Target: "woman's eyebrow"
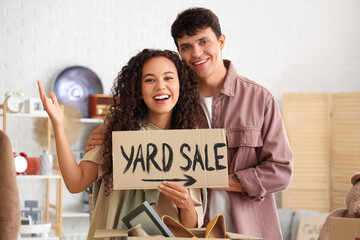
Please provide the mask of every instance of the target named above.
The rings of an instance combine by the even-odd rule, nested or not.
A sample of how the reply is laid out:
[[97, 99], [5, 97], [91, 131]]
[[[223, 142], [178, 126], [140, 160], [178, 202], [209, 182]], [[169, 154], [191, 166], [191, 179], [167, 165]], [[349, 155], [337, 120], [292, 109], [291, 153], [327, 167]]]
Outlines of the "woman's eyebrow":
[[156, 76], [154, 74], [150, 73], [149, 73], [145, 75], [144, 75], [143, 79], [144, 78], [148, 76]]
[[[155, 75], [156, 74], [149, 73], [145, 75], [144, 76], [143, 78], [150, 76], [150, 77], [154, 77]], [[170, 74], [175, 74], [175, 73], [171, 71], [166, 71], [168, 72], [164, 72], [163, 75]]]

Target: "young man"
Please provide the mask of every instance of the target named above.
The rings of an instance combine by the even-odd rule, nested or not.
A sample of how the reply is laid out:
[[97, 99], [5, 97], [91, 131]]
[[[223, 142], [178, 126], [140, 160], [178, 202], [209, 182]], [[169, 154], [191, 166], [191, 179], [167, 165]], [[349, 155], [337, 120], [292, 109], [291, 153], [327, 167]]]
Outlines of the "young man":
[[[180, 13], [171, 28], [172, 37], [182, 58], [197, 75], [204, 113], [207, 119], [207, 128], [226, 128], [229, 168], [229, 188], [223, 189], [209, 189], [208, 194], [209, 199], [205, 221], [205, 225], [219, 213], [225, 216], [227, 231], [262, 237], [267, 240], [282, 240], [274, 193], [285, 189], [290, 183], [292, 175], [292, 155], [280, 113], [274, 98], [264, 87], [238, 74], [231, 62], [222, 58], [222, 50], [225, 46], [225, 37], [221, 32], [220, 24], [216, 15], [208, 9], [200, 8], [191, 8]], [[104, 138], [100, 129], [91, 134], [87, 143], [87, 150], [100, 143], [97, 139]]]
[[221, 52], [225, 45], [225, 37], [221, 32], [220, 24], [216, 15], [208, 9], [200, 8], [191, 8], [180, 13], [171, 28], [172, 37], [182, 58], [192, 70], [196, 73], [199, 84], [199, 91], [202, 98], [204, 111], [210, 128], [225, 128], [227, 137], [229, 169], [229, 189], [213, 189], [208, 192], [209, 202], [205, 219], [205, 224], [219, 213], [225, 215], [227, 230], [239, 233], [258, 236], [268, 240], [277, 240], [282, 238], [278, 218], [274, 193], [285, 189], [290, 183], [292, 176], [292, 155], [281, 116], [274, 98], [264, 87], [236, 73], [235, 68], [229, 60], [223, 60]]

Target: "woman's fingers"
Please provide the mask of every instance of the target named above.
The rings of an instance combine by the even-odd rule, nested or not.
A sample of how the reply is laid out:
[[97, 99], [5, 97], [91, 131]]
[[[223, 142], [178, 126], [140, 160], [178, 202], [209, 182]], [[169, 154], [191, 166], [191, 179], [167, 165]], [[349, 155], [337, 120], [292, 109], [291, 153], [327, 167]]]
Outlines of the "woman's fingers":
[[165, 181], [164, 180], [163, 185], [164, 185], [170, 188], [175, 189], [179, 191], [188, 191], [186, 190], [188, 189], [183, 186], [173, 182]]
[[177, 207], [182, 208], [186, 208], [191, 206], [192, 204], [192, 200], [189, 194], [189, 193], [188, 189], [178, 184], [169, 182], [163, 182], [159, 187], [159, 191], [164, 195], [170, 199]]
[[[39, 81], [37, 81], [39, 89], [40, 97], [45, 108], [45, 110], [48, 105], [49, 103], [50, 105], [50, 101], [46, 94], [44, 90], [41, 82]], [[55, 95], [54, 93], [53, 95]], [[50, 94], [51, 96], [51, 93]], [[56, 99], [56, 96], [55, 97]]]
[[56, 96], [54, 93], [55, 92], [50, 92], [49, 94], [52, 101], [55, 105], [58, 105], [57, 97]]
[[37, 81], [39, 89], [40, 97], [44, 107], [50, 118], [54, 126], [58, 124], [61, 125], [63, 124], [63, 114], [62, 110], [59, 105], [57, 99], [57, 98], [53, 91], [49, 93], [50, 98], [48, 97], [47, 96], [40, 81]]
[[[39, 81], [37, 81], [39, 90], [40, 97], [42, 101], [44, 106], [46, 107], [46, 105], [50, 104], [50, 100], [47, 96], [44, 90], [41, 82]], [[56, 95], [55, 96], [54, 92], [49, 92], [49, 95], [53, 104], [56, 105], [58, 105], [58, 103]]]
[[188, 194], [188, 189], [175, 183], [173, 183], [165, 181], [159, 187], [160, 191], [173, 195], [175, 197], [182, 197], [187, 194]]
[[40, 81], [37, 81], [38, 85], [38, 86], [40, 97], [44, 105], [45, 101], [46, 95], [43, 89], [42, 85]]

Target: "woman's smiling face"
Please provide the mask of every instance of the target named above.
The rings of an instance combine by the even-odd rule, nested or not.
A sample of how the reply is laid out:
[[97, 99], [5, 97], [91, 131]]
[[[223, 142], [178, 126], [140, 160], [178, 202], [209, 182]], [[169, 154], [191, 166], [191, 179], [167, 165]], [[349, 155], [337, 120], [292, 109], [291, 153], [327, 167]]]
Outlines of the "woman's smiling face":
[[177, 102], [179, 98], [180, 85], [177, 70], [173, 62], [165, 57], [154, 57], [147, 61], [144, 65], [142, 69], [142, 97], [146, 104], [148, 108], [148, 118], [149, 120], [160, 117], [169, 117], [169, 121], [171, 118], [172, 111]]

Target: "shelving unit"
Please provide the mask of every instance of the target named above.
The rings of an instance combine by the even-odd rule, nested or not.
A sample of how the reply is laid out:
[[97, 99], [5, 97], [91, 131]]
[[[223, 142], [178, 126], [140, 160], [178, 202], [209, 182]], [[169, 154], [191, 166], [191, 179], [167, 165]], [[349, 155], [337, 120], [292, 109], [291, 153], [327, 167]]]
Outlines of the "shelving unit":
[[[54, 229], [58, 237], [62, 238], [62, 177], [60, 171], [56, 171], [56, 173], [52, 175], [18, 175], [17, 178], [20, 179], [32, 180], [35, 179], [42, 179], [46, 181], [46, 194], [45, 217], [45, 221], [50, 223], [50, 208], [55, 209], [55, 223], [52, 224], [52, 229]], [[42, 118], [48, 118], [47, 125], [47, 148], [50, 153], [51, 151], [51, 122], [46, 113], [28, 114], [30, 113], [7, 113], [7, 108], [6, 104], [1, 104], [0, 109], [4, 109], [3, 110], [2, 114], [0, 114], [3, 118], [3, 130], [6, 134], [6, 128], [7, 118], [12, 117], [19, 117]], [[56, 203], [54, 204], [50, 203], [50, 181], [55, 178], [56, 184]]]
[[[54, 174], [50, 175], [19, 175], [17, 176], [18, 180], [25, 180], [29, 181], [34, 180], [46, 180], [46, 195], [45, 216], [45, 220], [46, 222], [50, 222], [50, 208], [56, 209], [55, 210], [55, 224], [52, 224], [52, 229], [54, 229], [56, 234], [58, 237], [62, 237], [62, 202], [62, 176], [54, 171]], [[56, 195], [55, 199], [56, 203], [51, 205], [50, 200], [50, 181], [55, 179], [56, 183]], [[22, 240], [25, 238], [21, 238]]]
[[[61, 175], [59, 170], [57, 166], [53, 168], [57, 170], [57, 174], [44, 176], [42, 175], [19, 175], [17, 179], [24, 179], [28, 180], [37, 179], [42, 179], [46, 181], [46, 195], [45, 218], [46, 222], [50, 222], [50, 209], [55, 209], [55, 223], [51, 225], [53, 230], [54, 229], [57, 237], [50, 237], [45, 239], [60, 239], [63, 235], [63, 218], [89, 218], [90, 214], [89, 213], [72, 211], [70, 212], [63, 212], [63, 206], [62, 202], [63, 194], [63, 184]], [[9, 118], [47, 118], [47, 149], [51, 152], [51, 122], [46, 112], [33, 114], [27, 113], [8, 113], [6, 104], [0, 104], [0, 117], [3, 117], [3, 130], [6, 134], [6, 130]], [[56, 203], [51, 205], [49, 195], [50, 186], [50, 182], [56, 180]], [[98, 124], [103, 122], [103, 119], [95, 118], [82, 118], [74, 120], [86, 124]], [[22, 240], [27, 238], [21, 238]]]

